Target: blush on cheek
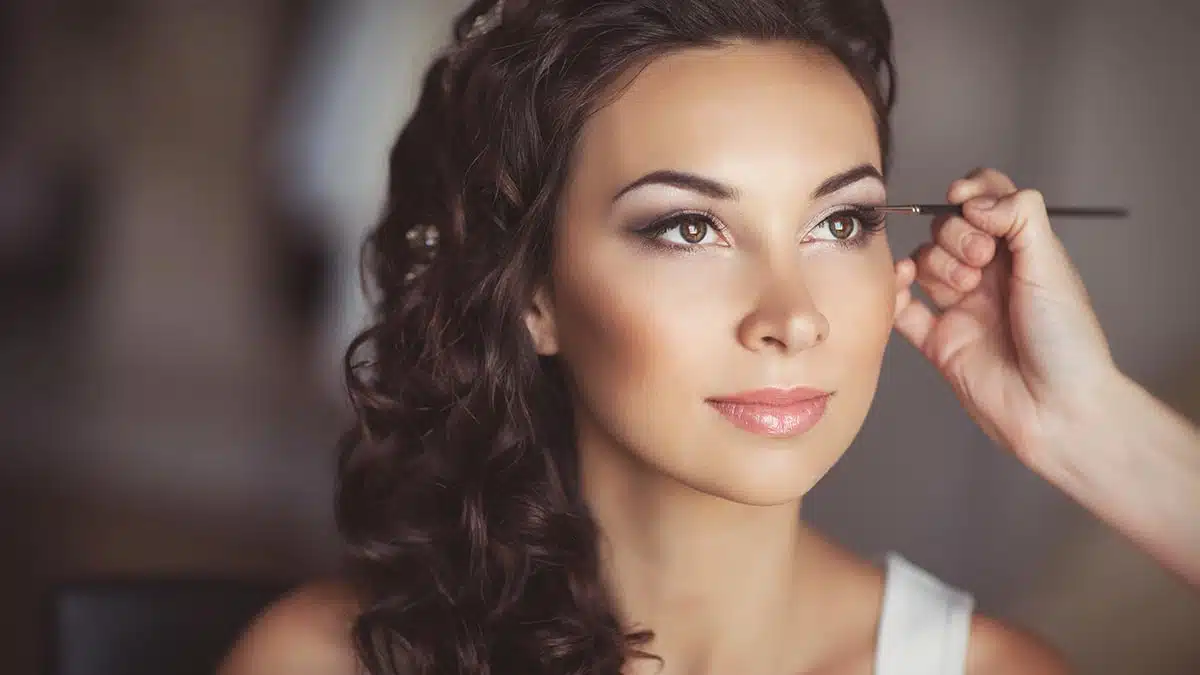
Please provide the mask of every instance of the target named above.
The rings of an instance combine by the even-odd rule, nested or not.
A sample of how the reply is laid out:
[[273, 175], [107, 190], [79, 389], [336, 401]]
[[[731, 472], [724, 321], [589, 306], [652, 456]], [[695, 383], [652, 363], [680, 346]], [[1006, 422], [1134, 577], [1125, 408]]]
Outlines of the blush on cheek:
[[555, 308], [561, 358], [577, 381], [610, 380], [616, 375], [638, 368], [645, 355], [653, 352], [650, 332], [639, 323], [646, 318], [624, 303], [619, 290], [611, 284], [589, 283], [583, 279], [564, 279], [565, 283], [556, 286]]

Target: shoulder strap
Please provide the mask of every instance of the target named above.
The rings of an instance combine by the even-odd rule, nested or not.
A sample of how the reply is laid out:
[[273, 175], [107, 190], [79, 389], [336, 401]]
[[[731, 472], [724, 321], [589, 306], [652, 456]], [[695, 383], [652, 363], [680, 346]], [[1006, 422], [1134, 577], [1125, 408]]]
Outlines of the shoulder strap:
[[886, 577], [875, 659], [875, 675], [964, 675], [967, 646], [974, 602], [971, 595], [949, 586], [897, 554], [889, 553], [886, 560]]

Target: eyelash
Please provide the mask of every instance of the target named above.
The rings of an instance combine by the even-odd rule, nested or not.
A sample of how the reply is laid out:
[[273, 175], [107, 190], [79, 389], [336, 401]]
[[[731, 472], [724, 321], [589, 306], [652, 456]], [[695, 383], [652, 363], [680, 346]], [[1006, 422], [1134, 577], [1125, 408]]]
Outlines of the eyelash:
[[[700, 244], [684, 245], [660, 241], [660, 237], [668, 231], [681, 227], [686, 219], [695, 218], [703, 220], [705, 224], [718, 234], [722, 234], [727, 231], [727, 227], [717, 219], [711, 211], [680, 211], [662, 217], [633, 232], [655, 247], [680, 252], [695, 252], [704, 246]], [[857, 220], [862, 232], [850, 240], [837, 240], [829, 242], [843, 249], [856, 249], [865, 246], [875, 234], [882, 230], [885, 222], [885, 214], [859, 207], [846, 207], [829, 214], [818, 223], [817, 228], [839, 217], [850, 216]]]
[[663, 241], [659, 238], [667, 232], [680, 227], [685, 224], [688, 219], [694, 218], [704, 221], [706, 225], [719, 235], [727, 231], [727, 227], [717, 219], [711, 211], [681, 211], [671, 213], [655, 220], [649, 224], [634, 231], [639, 236], [645, 239], [646, 243], [657, 248], [678, 252], [694, 252], [703, 247], [699, 244], [689, 245], [682, 245]]

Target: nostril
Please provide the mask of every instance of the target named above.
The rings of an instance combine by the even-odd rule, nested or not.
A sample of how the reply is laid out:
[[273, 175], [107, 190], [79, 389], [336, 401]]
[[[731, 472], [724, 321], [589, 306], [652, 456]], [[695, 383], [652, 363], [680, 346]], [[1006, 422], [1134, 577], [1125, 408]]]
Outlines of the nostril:
[[783, 349], [787, 348], [784, 341], [772, 336], [764, 336], [762, 339], [763, 344], [770, 347], [777, 347]]

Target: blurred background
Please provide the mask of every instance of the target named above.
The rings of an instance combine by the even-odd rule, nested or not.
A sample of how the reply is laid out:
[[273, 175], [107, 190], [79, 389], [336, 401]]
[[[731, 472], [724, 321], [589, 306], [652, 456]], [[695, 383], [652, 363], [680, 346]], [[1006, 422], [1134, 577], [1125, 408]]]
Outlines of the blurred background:
[[[0, 649], [7, 674], [44, 672], [45, 605], [50, 586], [64, 580], [141, 577], [303, 579], [335, 570], [339, 550], [330, 512], [335, 438], [347, 420], [339, 366], [345, 344], [364, 318], [355, 269], [361, 239], [380, 209], [388, 147], [412, 105], [418, 79], [433, 51], [445, 42], [462, 0], [5, 0], [0, 5], [0, 491]], [[1061, 222], [1058, 229], [1079, 265], [1122, 369], [1194, 420], [1200, 418], [1200, 225], [1195, 218], [1200, 96], [1193, 49], [1200, 32], [1200, 2], [1179, 0], [893, 0], [901, 100], [895, 116], [896, 156], [890, 192], [896, 200], [939, 201], [950, 181], [980, 164], [1000, 168], [1059, 204], [1126, 204], [1132, 220]], [[859, 441], [806, 504], [807, 517], [864, 556], [894, 548], [949, 581], [974, 591], [983, 610], [1021, 623], [1056, 645], [1085, 673], [1200, 673], [1200, 598], [996, 448], [969, 421], [942, 380], [898, 339], [889, 351], [877, 404]], [[893, 229], [894, 250], [907, 253], [922, 235], [919, 226]]]

